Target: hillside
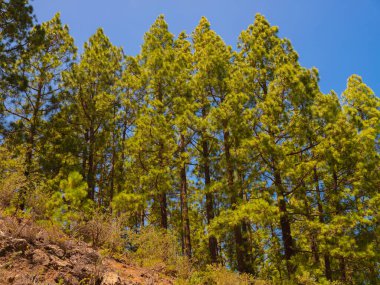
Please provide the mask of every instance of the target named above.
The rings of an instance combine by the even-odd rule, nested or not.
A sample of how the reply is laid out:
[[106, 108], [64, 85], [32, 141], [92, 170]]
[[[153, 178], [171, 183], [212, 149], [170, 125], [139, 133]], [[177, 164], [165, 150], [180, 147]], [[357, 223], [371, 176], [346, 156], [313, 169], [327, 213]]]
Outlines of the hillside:
[[72, 239], [59, 232], [49, 232], [27, 220], [0, 217], [0, 284], [26, 285], [33, 284], [86, 284], [119, 285], [158, 284], [166, 285], [173, 284], [173, 278], [164, 276], [159, 272], [134, 266], [126, 260], [116, 260], [112, 258], [103, 256], [97, 251], [93, 249], [86, 243]]

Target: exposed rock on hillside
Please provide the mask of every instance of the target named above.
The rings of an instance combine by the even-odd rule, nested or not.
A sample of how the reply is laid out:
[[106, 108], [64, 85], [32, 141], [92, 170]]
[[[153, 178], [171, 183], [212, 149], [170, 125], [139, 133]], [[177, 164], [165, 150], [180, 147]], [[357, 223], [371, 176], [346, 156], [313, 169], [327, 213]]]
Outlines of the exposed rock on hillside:
[[59, 232], [49, 232], [29, 221], [0, 217], [0, 284], [26, 285], [31, 284], [98, 284], [102, 285], [173, 284], [171, 278], [163, 276], [159, 273], [136, 267], [124, 261], [118, 261], [107, 257], [103, 257], [96, 251], [83, 242], [71, 239]]

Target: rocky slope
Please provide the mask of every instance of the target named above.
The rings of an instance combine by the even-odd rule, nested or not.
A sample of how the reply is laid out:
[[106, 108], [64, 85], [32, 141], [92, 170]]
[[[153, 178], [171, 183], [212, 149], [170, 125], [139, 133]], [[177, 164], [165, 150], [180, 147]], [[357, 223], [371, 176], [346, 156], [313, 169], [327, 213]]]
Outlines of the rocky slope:
[[26, 285], [31, 284], [98, 284], [102, 285], [147, 284], [173, 284], [173, 279], [158, 272], [137, 267], [130, 264], [126, 261], [116, 260], [112, 258], [100, 256], [99, 252], [89, 247], [86, 243], [71, 239], [57, 231], [49, 231], [29, 221], [0, 216], [0, 284]]

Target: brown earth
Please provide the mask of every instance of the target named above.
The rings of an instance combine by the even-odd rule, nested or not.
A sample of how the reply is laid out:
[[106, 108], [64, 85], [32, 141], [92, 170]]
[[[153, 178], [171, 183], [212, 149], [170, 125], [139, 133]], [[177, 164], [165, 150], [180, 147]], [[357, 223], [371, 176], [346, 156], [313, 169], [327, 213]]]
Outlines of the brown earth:
[[116, 285], [159, 284], [164, 285], [173, 284], [173, 278], [165, 276], [162, 272], [137, 267], [125, 260], [116, 260], [110, 257], [105, 257], [86, 243], [69, 238], [57, 230], [47, 230], [34, 224], [30, 221], [0, 216], [0, 284], [26, 285], [33, 284], [73, 284]]

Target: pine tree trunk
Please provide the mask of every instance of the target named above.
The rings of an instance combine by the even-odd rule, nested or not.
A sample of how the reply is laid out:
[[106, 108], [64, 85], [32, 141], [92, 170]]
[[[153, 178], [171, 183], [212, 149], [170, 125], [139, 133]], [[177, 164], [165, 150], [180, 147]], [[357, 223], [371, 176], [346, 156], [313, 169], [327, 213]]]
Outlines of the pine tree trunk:
[[[315, 230], [311, 230], [309, 237], [310, 237], [310, 248], [312, 253], [314, 265], [318, 266], [320, 263], [319, 251], [317, 242], [317, 238]], [[305, 190], [303, 200], [304, 198], [305, 209], [306, 213], [305, 214], [306, 217], [309, 222], [313, 222], [313, 219], [311, 211], [311, 207], [308, 202], [306, 191]], [[303, 183], [304, 188], [306, 189], [306, 185]]]
[[287, 268], [288, 276], [295, 272], [295, 266], [291, 264], [291, 259], [295, 254], [293, 238], [292, 238], [290, 221], [289, 216], [287, 209], [285, 197], [285, 192], [283, 188], [281, 174], [275, 169], [274, 173], [275, 179], [275, 185], [278, 191], [277, 196], [278, 205], [280, 213], [280, 223], [282, 235], [282, 240], [284, 245], [285, 257]]
[[[167, 197], [166, 190], [164, 189], [160, 189], [160, 187], [157, 187], [159, 185], [156, 185], [157, 190], [159, 191], [160, 212], [161, 220], [161, 228], [166, 229], [168, 228], [167, 205]], [[162, 155], [164, 150], [164, 143], [161, 138], [159, 141], [159, 150], [158, 157], [159, 165], [162, 169], [164, 166], [164, 160]], [[160, 83], [158, 90], [158, 99], [162, 104], [163, 102], [163, 98], [162, 87]], [[158, 110], [159, 115], [160, 114], [164, 114], [164, 112], [161, 105]]]
[[[191, 248], [190, 231], [190, 227], [189, 212], [187, 198], [187, 185], [186, 168], [186, 164], [184, 163], [181, 167], [181, 202], [182, 222], [183, 240], [184, 250], [187, 257], [191, 258]], [[181, 153], [185, 153], [185, 136], [181, 134]]]
[[160, 208], [161, 224], [161, 228], [166, 229], [168, 228], [167, 211], [167, 200], [166, 193], [161, 193], [159, 194], [160, 204]]
[[[166, 229], [168, 228], [167, 208], [167, 197], [165, 189], [160, 189], [157, 184], [155, 189], [159, 192], [158, 196], [160, 207], [160, 216], [161, 222], [160, 224], [161, 228]], [[164, 167], [164, 164], [162, 154], [164, 147], [162, 142], [159, 143], [159, 148], [160, 150], [158, 156], [159, 163], [160, 167]]]
[[[184, 251], [186, 256], [190, 258], [191, 258], [191, 247], [190, 228], [190, 224], [188, 211], [187, 188], [187, 183], [186, 166], [184, 162], [181, 168], [180, 174], [181, 178], [181, 191], [180, 196], [181, 200], [182, 224], [183, 237], [184, 245]], [[185, 153], [185, 139], [184, 135], [181, 134], [181, 140], [180, 144], [181, 149], [181, 153]]]
[[328, 254], [324, 254], [325, 271], [325, 275], [327, 280], [331, 281], [333, 280], [332, 275], [331, 264], [330, 259], [330, 255]]
[[[208, 226], [214, 218], [214, 201], [212, 193], [208, 193], [211, 185], [210, 168], [209, 162], [208, 145], [206, 141], [204, 141], [203, 144], [204, 174], [205, 179], [206, 199], [206, 216]], [[208, 246], [212, 263], [216, 263], [218, 260], [218, 242], [215, 236], [210, 236], [208, 239]]]
[[[224, 133], [224, 147], [225, 155], [227, 170], [227, 181], [229, 193], [231, 201], [231, 206], [233, 210], [236, 209], [237, 199], [237, 195], [236, 190], [234, 186], [234, 171], [230, 151], [230, 136], [229, 131], [225, 130]], [[239, 272], [249, 272], [248, 267], [246, 263], [246, 253], [244, 247], [244, 242], [242, 233], [241, 228], [241, 224], [239, 223], [233, 227], [235, 240], [235, 248], [237, 260], [237, 268]]]
[[344, 257], [340, 257], [339, 260], [340, 279], [343, 283], [344, 284], [346, 284], [347, 279], [346, 270], [346, 263]]
[[[201, 133], [202, 147], [203, 168], [204, 174], [204, 179], [206, 195], [206, 218], [208, 226], [214, 218], [214, 203], [213, 194], [208, 191], [211, 185], [210, 163], [209, 160], [209, 146], [206, 138], [205, 137], [204, 132]], [[209, 236], [208, 243], [209, 252], [212, 263], [217, 263], [218, 257], [218, 245], [217, 240], [215, 236]], [[206, 116], [206, 111], [203, 107], [202, 112], [202, 117], [205, 118]]]
[[[34, 107], [33, 105], [33, 110], [32, 117], [30, 121], [31, 125], [30, 126], [29, 135], [27, 141], [27, 148], [25, 162], [26, 166], [25, 173], [26, 178], [30, 178], [29, 177], [32, 171], [33, 163], [33, 157], [35, 149], [35, 138], [37, 134], [37, 130], [38, 118], [40, 110], [42, 97], [42, 86], [41, 81], [38, 86], [36, 101]], [[20, 210], [25, 210], [26, 204], [26, 200], [27, 190], [24, 186], [21, 190], [20, 205]]]
[[[243, 241], [243, 247], [245, 254], [245, 263], [248, 265], [245, 272], [253, 275], [255, 274], [253, 266], [251, 266], [254, 262], [254, 258], [252, 252], [252, 243], [251, 243], [249, 238], [251, 231], [251, 226], [248, 220], [249, 219], [244, 219], [241, 224], [241, 228]], [[239, 175], [238, 176], [240, 179], [241, 183], [240, 187], [239, 196], [242, 201], [247, 200], [247, 197], [243, 196], [245, 195], [243, 189], [244, 189], [243, 184], [244, 186], [244, 176], [240, 169], [238, 171]]]
[[[317, 204], [319, 220], [320, 223], [325, 223], [324, 213], [322, 203], [322, 198], [321, 191], [319, 185], [319, 179], [317, 169], [318, 168], [314, 167], [314, 182], [316, 185], [317, 200]], [[325, 272], [325, 276], [327, 280], [332, 281], [332, 272], [331, 268], [330, 257], [328, 253], [324, 253], [324, 262]]]
[[95, 132], [93, 127], [91, 123], [91, 125], [89, 129], [89, 147], [88, 160], [88, 164], [87, 181], [89, 190], [88, 194], [89, 198], [95, 201], [95, 163], [94, 159], [95, 153], [94, 147], [95, 139]]
[[127, 135], [127, 124], [125, 121], [122, 129], [121, 148], [121, 155], [120, 153], [121, 163], [119, 164], [118, 175], [117, 190], [119, 194], [122, 190], [123, 184], [125, 180], [124, 181], [125, 169], [125, 165], [124, 167], [126, 156], [125, 151], [125, 147]]
[[[110, 180], [109, 199], [108, 204], [112, 202], [115, 192], [116, 165], [117, 155], [116, 149], [117, 139], [117, 133], [116, 114], [116, 107], [114, 107], [113, 118], [113, 122], [112, 141], [112, 156], [111, 161]], [[114, 104], [116, 104], [115, 101]]]

